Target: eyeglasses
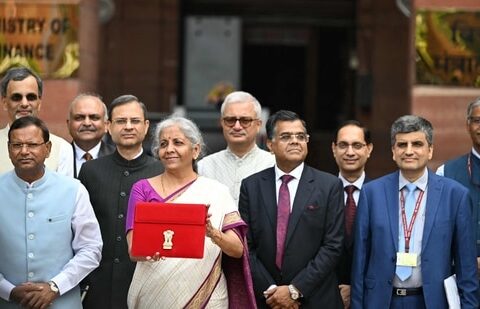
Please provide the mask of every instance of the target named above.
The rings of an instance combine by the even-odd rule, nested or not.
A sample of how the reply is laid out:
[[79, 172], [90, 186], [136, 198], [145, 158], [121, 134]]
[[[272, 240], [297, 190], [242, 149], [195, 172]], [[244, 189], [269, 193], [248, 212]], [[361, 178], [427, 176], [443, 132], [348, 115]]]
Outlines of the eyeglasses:
[[277, 138], [282, 142], [288, 142], [293, 141], [293, 140], [295, 137], [298, 142], [307, 142], [308, 144], [309, 139], [309, 135], [305, 133], [283, 133]]
[[130, 118], [132, 119], [124, 118], [118, 118], [111, 121], [116, 125], [121, 126], [126, 126], [129, 121], [131, 125], [134, 126], [141, 124], [145, 120], [138, 118]]
[[364, 146], [365, 148], [366, 144], [358, 142], [355, 142], [350, 144], [346, 142], [339, 142], [334, 144], [341, 150], [346, 150], [351, 146], [353, 150], [361, 150]]
[[468, 117], [468, 120], [470, 124], [479, 125], [480, 125], [480, 117], [477, 117], [472, 116]]
[[32, 102], [38, 100], [38, 95], [34, 93], [29, 93], [25, 95], [25, 96], [19, 93], [15, 93], [10, 96], [10, 100], [16, 102], [21, 102], [24, 97], [28, 100], [26, 101]]
[[252, 122], [257, 120], [259, 120], [254, 118], [248, 117], [238, 117], [240, 118], [234, 117], [225, 117], [222, 119], [226, 126], [231, 127], [235, 126], [236, 122], [239, 121], [240, 125], [244, 128], [251, 126]]
[[23, 143], [9, 142], [10, 147], [14, 150], [18, 151], [23, 149], [24, 145], [27, 149], [28, 150], [36, 150], [40, 148], [40, 146], [41, 146], [47, 143], [48, 142], [38, 143]]

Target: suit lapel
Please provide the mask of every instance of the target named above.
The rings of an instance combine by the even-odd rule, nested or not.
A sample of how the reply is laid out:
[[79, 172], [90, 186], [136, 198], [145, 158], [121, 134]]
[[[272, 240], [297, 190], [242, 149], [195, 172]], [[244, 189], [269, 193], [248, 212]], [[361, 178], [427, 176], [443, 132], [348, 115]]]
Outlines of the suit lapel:
[[74, 178], [77, 178], [78, 177], [77, 174], [76, 157], [76, 153], [75, 148], [73, 141], [71, 143], [73, 154], [73, 174]]
[[277, 210], [276, 193], [276, 185], [275, 172], [274, 168], [270, 168], [267, 172], [262, 175], [261, 180], [260, 186], [259, 190], [263, 201], [262, 205], [264, 205], [266, 214], [272, 230], [275, 235], [276, 233]]
[[389, 220], [392, 238], [393, 243], [395, 248], [395, 251], [398, 252], [399, 223], [399, 172], [397, 171], [396, 173], [392, 174], [389, 180], [384, 185], [384, 190], [386, 197], [387, 205], [385, 205], [387, 212]]
[[312, 193], [314, 180], [310, 168], [306, 165], [304, 165], [304, 169], [300, 178], [295, 197], [291, 214], [290, 215], [288, 224], [287, 233], [285, 244], [285, 248], [287, 248], [289, 241], [302, 214]]
[[425, 205], [425, 220], [422, 241], [422, 252], [425, 247], [428, 241], [429, 236], [433, 227], [434, 221], [440, 204], [441, 198], [441, 194], [443, 186], [442, 182], [434, 178], [435, 177], [429, 170], [428, 172], [427, 195], [427, 199]]

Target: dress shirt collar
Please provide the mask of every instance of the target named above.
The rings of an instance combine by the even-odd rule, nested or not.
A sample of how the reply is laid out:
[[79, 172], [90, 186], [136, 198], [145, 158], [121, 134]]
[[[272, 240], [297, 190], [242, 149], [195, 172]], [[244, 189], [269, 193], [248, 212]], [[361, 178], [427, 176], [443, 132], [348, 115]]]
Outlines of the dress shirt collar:
[[[423, 191], [425, 192], [426, 188], [427, 188], [428, 178], [428, 170], [429, 169], [425, 168], [423, 175], [413, 183], [419, 188]], [[399, 172], [399, 191], [403, 189], [403, 188], [406, 184], [411, 183], [401, 174], [403, 173]]]
[[[75, 152], [75, 156], [78, 160], [83, 159], [83, 155], [87, 152], [82, 149], [74, 142], [73, 141]], [[98, 158], [98, 154], [101, 146], [101, 142], [98, 143], [98, 144], [88, 151], [88, 152], [92, 157], [94, 159]]]
[[365, 172], [363, 171], [361, 175], [357, 180], [352, 183], [351, 183], [342, 176], [340, 172], [338, 178], [341, 179], [342, 183], [343, 183], [343, 187], [345, 187], [349, 185], [353, 185], [359, 190], [361, 190], [362, 187], [365, 179]]
[[472, 147], [472, 151], [471, 151], [476, 158], [480, 159], [480, 154], [476, 151], [474, 147]]
[[[302, 162], [301, 164], [294, 169], [289, 173], [288, 174], [289, 175], [293, 176], [295, 180], [300, 180], [304, 167], [304, 163]], [[275, 165], [275, 180], [278, 181], [284, 175], [288, 173], [286, 173], [280, 170], [276, 164]]]

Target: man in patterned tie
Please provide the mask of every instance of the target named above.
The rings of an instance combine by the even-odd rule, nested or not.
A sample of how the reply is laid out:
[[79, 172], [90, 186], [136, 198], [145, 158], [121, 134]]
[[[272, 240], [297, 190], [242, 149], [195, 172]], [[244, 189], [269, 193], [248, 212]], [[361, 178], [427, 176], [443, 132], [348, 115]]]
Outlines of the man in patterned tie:
[[225, 99], [221, 107], [221, 124], [224, 137], [227, 143], [227, 148], [218, 152], [207, 156], [198, 162], [198, 174], [215, 179], [229, 187], [230, 191], [236, 202], [238, 204], [239, 191], [241, 182], [243, 179], [252, 174], [274, 165], [274, 156], [266, 151], [259, 148], [256, 143], [256, 138], [260, 130], [262, 122], [261, 117], [261, 106], [257, 99], [247, 92], [237, 91], [229, 94]]
[[303, 163], [307, 155], [309, 138], [305, 122], [294, 112], [281, 110], [272, 115], [267, 122], [267, 146], [274, 153], [276, 162], [275, 166], [252, 175], [243, 181], [240, 190], [239, 209], [242, 217], [249, 227], [247, 235], [252, 276], [257, 304], [259, 308], [320, 308], [338, 309], [343, 308], [335, 268], [342, 251], [344, 230], [344, 213], [343, 188], [340, 180], [333, 175], [315, 169]]
[[74, 176], [77, 177], [84, 162], [113, 153], [116, 150], [114, 146], [104, 142], [102, 140], [107, 131], [107, 123], [108, 119], [107, 112], [107, 108], [100, 96], [93, 94], [87, 94], [83, 93], [76, 96], [70, 104], [69, 109], [69, 113], [67, 123], [70, 134], [73, 138], [72, 145], [74, 153], [74, 158], [73, 162], [74, 170]]
[[339, 170], [339, 177], [342, 181], [344, 187], [345, 213], [345, 227], [346, 231], [343, 255], [337, 267], [337, 273], [339, 281], [339, 287], [345, 309], [350, 307], [350, 277], [353, 248], [353, 237], [352, 232], [356, 209], [361, 189], [364, 183], [368, 181], [365, 174], [365, 166], [370, 155], [373, 149], [369, 130], [358, 121], [354, 120], [347, 120], [338, 127], [335, 133], [331, 147], [336, 162]]
[[396, 120], [391, 127], [391, 140], [393, 159], [400, 170], [365, 184], [361, 191], [356, 216], [352, 272], [351, 309], [364, 308], [432, 308], [447, 309], [448, 305], [444, 287], [444, 280], [455, 274], [462, 308], [478, 308], [478, 281], [476, 277], [476, 254], [471, 216], [471, 203], [467, 189], [454, 180], [439, 176], [428, 170], [427, 165], [433, 154], [433, 128], [429, 121], [418, 116], [406, 115]]

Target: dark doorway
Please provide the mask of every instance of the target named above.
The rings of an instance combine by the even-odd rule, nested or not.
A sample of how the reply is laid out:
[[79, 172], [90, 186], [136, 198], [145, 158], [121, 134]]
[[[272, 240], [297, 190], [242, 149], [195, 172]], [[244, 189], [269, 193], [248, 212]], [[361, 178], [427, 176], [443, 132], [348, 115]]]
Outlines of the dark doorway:
[[257, 98], [264, 107], [268, 107], [271, 113], [284, 109], [295, 111], [302, 117], [304, 117], [305, 74], [306, 48], [301, 46], [269, 45], [254, 45], [244, 44], [242, 52], [242, 89], [251, 93]]

